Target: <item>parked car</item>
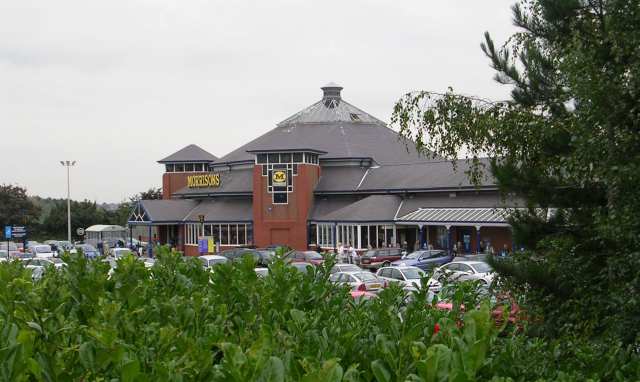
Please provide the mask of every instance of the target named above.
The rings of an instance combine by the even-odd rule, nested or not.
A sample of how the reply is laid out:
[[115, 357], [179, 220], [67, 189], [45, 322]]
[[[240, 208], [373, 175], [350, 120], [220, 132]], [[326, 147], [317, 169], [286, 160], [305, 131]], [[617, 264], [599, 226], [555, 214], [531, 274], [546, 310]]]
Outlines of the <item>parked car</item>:
[[[24, 257], [22, 252], [16, 250], [12, 250], [8, 251], [5, 249], [0, 249], [0, 262], [10, 260], [19, 259]], [[9, 258], [7, 258], [7, 253], [9, 254]]]
[[22, 259], [23, 264], [27, 269], [31, 270], [32, 275], [32, 279], [39, 280], [43, 276], [47, 266], [52, 266], [58, 269], [62, 268], [67, 265], [61, 259], [57, 258], [32, 258], [28, 259]]
[[260, 268], [255, 268], [255, 271], [257, 275], [259, 278], [263, 278], [267, 276], [269, 273], [269, 269], [264, 267], [258, 267]]
[[232, 261], [238, 261], [245, 256], [253, 256], [253, 257], [258, 265], [267, 266], [271, 262], [272, 258], [272, 251], [268, 250], [261, 250], [245, 248], [235, 248], [220, 252], [219, 256], [223, 256], [227, 258]]
[[392, 263], [393, 266], [414, 266], [426, 271], [432, 269], [450, 262], [453, 260], [453, 256], [448, 254], [445, 250], [419, 250], [414, 252], [413, 252]]
[[440, 289], [443, 282], [447, 281], [452, 283], [471, 280], [480, 280], [485, 286], [489, 286], [493, 282], [494, 274], [492, 269], [487, 263], [479, 261], [455, 261], [444, 265], [436, 269], [429, 281], [429, 284], [433, 286], [437, 291]]
[[27, 241], [26, 244], [26, 249], [28, 250], [32, 247], [36, 245], [39, 245], [40, 243], [36, 241]]
[[375, 269], [385, 266], [390, 266], [392, 262], [401, 259], [404, 254], [402, 248], [381, 248], [379, 249], [373, 249], [366, 252], [360, 259], [360, 265], [362, 268]]
[[332, 274], [339, 272], [358, 272], [363, 271], [362, 268], [361, 268], [354, 264], [342, 263], [338, 263], [333, 266], [330, 272]]
[[132, 255], [133, 256], [134, 254], [130, 249], [126, 248], [111, 248], [109, 251], [109, 256], [114, 257], [112, 258], [118, 259], [128, 255]]
[[56, 256], [57, 256], [57, 252], [53, 251], [50, 245], [42, 244], [37, 244], [39, 245], [34, 245], [29, 247], [29, 249], [33, 257], [40, 258], [52, 258]]
[[0, 250], [7, 250], [8, 247], [9, 251], [18, 251], [19, 249], [18, 244], [17, 244], [13, 242], [9, 242], [7, 248], [7, 242], [5, 241], [0, 241]]
[[226, 263], [230, 261], [227, 257], [216, 255], [204, 255], [197, 258], [202, 262], [204, 267], [208, 269], [212, 268], [214, 265], [219, 264]]
[[295, 262], [306, 262], [310, 263], [314, 265], [319, 265], [323, 263], [324, 259], [318, 252], [314, 251], [291, 251], [285, 256], [285, 260]]
[[359, 272], [338, 272], [331, 275], [329, 280], [337, 283], [347, 285], [354, 291], [361, 291], [376, 292], [383, 288], [385, 282], [372, 273], [365, 271], [361, 271]]
[[412, 266], [393, 266], [389, 267], [384, 267], [379, 269], [376, 274], [380, 278], [388, 283], [397, 283], [404, 289], [408, 291], [414, 291], [421, 287], [421, 278], [426, 277], [426, 273], [422, 269]]
[[295, 269], [305, 274], [309, 272], [314, 266], [313, 264], [304, 262], [294, 262], [290, 263], [290, 266], [294, 267]]
[[96, 248], [91, 245], [87, 244], [77, 244], [76, 246], [76, 250], [81, 250], [85, 258], [91, 259], [96, 258], [100, 256], [100, 254]]

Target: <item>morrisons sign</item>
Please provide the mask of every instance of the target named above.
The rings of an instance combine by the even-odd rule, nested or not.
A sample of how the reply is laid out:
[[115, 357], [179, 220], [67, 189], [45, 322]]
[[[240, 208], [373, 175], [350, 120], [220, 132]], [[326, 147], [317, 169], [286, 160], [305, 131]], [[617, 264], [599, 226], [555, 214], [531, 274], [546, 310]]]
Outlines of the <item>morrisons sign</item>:
[[187, 176], [187, 187], [192, 188], [219, 187], [221, 183], [220, 180], [220, 174], [214, 173], [213, 174], [197, 175]]

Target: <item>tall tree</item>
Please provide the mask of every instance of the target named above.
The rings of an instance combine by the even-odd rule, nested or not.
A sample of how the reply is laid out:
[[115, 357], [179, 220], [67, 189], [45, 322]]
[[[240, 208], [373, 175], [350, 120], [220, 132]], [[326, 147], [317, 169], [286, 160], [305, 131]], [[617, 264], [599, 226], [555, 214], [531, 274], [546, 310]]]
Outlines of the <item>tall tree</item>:
[[4, 184], [0, 186], [0, 226], [11, 225], [25, 225], [31, 227], [38, 224], [38, 220], [40, 211], [39, 207], [33, 203], [31, 199], [28, 198], [26, 189], [16, 185], [8, 185]]
[[[640, 3], [636, 0], [525, 0], [513, 6], [513, 21], [519, 29], [502, 47], [496, 47], [488, 32], [481, 47], [496, 71], [495, 80], [512, 87], [511, 100], [495, 102], [459, 95], [450, 90], [443, 94], [424, 92], [407, 94], [396, 104], [392, 119], [404, 136], [415, 139], [419, 149], [455, 159], [462, 151], [472, 163], [471, 179], [479, 181], [483, 171], [490, 170], [504, 193], [519, 195], [527, 201], [529, 211], [515, 215], [512, 221], [517, 239], [528, 244], [533, 251], [514, 264], [496, 265], [503, 276], [543, 313], [550, 329], [612, 334], [631, 343], [640, 331], [640, 300], [635, 298], [640, 288], [640, 117]], [[538, 211], [548, 207], [558, 208], [552, 219]], [[487, 170], [478, 159], [488, 155], [491, 164]]]

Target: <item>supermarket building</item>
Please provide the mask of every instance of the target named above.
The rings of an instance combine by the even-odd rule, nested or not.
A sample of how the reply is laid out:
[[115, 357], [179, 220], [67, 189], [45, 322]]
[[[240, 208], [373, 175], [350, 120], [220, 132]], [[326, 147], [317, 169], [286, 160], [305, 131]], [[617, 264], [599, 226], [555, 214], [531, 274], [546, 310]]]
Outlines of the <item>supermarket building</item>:
[[162, 179], [163, 200], [140, 200], [130, 215], [129, 226], [142, 226], [148, 237], [160, 243], [174, 245], [188, 255], [197, 255], [199, 238], [211, 236], [221, 249], [240, 246], [287, 245], [296, 249], [332, 250], [340, 243], [352, 245], [359, 250], [378, 247], [405, 246], [410, 250], [428, 246], [450, 250], [456, 246], [460, 252], [475, 253], [490, 245], [496, 249], [514, 246], [506, 212], [516, 205], [501, 198], [494, 180], [487, 176], [481, 185], [472, 185], [465, 174], [468, 164], [461, 160], [454, 166], [450, 161], [426, 158], [417, 151], [413, 143], [405, 140], [383, 122], [345, 101], [341, 96], [342, 88], [334, 83], [322, 87], [322, 99], [279, 123], [275, 128], [220, 158], [195, 145], [190, 145], [158, 161], [165, 169]]

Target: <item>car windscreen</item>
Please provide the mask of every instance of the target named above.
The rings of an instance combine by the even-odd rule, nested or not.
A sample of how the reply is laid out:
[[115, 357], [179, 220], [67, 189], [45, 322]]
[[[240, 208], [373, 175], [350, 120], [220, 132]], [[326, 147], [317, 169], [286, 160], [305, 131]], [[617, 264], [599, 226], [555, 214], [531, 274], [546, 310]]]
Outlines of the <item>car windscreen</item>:
[[362, 281], [366, 282], [369, 281], [378, 281], [378, 279], [374, 274], [367, 272], [360, 272], [353, 275]]
[[33, 248], [36, 253], [47, 253], [51, 252], [51, 247], [47, 246], [37, 246]]
[[424, 277], [425, 273], [422, 271], [418, 269], [408, 268], [402, 270], [403, 274], [405, 275], [406, 279], [419, 279], [423, 277]]
[[425, 251], [415, 251], [417, 252], [413, 252], [407, 255], [405, 258], [410, 259], [417, 259], [422, 255], [426, 253]]
[[357, 266], [355, 265], [344, 265], [339, 267], [341, 272], [357, 272], [362, 270]]
[[487, 264], [485, 263], [476, 263], [471, 266], [479, 273], [485, 273], [492, 272], [492, 268]]
[[324, 258], [318, 253], [313, 251], [307, 251], [309, 252], [305, 252], [307, 258], [315, 260], [320, 260]]
[[97, 251], [93, 246], [89, 245], [82, 245], [77, 247], [83, 251], [86, 252], [95, 252]]

